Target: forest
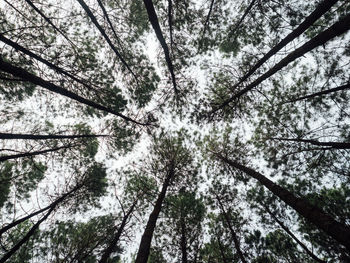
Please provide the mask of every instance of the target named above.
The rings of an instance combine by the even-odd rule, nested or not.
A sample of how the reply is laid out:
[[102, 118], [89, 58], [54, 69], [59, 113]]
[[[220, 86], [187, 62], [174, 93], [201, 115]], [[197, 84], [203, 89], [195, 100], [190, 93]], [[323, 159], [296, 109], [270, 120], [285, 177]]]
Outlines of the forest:
[[84, 263], [273, 263], [350, 262], [350, 1], [346, 0], [141, 0], [0, 0], [0, 263]]

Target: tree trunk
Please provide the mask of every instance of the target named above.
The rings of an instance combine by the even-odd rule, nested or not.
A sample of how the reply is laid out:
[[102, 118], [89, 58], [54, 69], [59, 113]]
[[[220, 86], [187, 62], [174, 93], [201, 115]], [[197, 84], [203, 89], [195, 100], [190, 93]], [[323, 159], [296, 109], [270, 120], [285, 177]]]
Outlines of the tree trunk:
[[[350, 15], [349, 14], [329, 28], [318, 35], [291, 53], [277, 64], [271, 69], [245, 88], [224, 102], [219, 106], [211, 111], [213, 113], [223, 108], [235, 99], [238, 98], [249, 91], [284, 67], [293, 61], [316, 47], [324, 44], [331, 39], [344, 33], [350, 28]], [[258, 62], [249, 72], [240, 79], [238, 83], [234, 85], [232, 89], [236, 88], [251, 76], [260, 66], [281, 49], [293, 40], [300, 35], [333, 6], [338, 0], [324, 0], [298, 27], [273, 48], [261, 59]]]
[[34, 75], [19, 67], [14, 66], [9, 63], [5, 62], [1, 57], [0, 60], [0, 70], [11, 74], [24, 80], [40, 86], [55, 93], [62, 95], [69, 98], [86, 105], [93, 107], [93, 108], [107, 112], [122, 118], [127, 121], [133, 122], [133, 123], [141, 125], [151, 125], [146, 123], [141, 123], [119, 113], [111, 109], [94, 102], [90, 100], [84, 98], [64, 88], [58, 86], [52, 83]]
[[229, 217], [219, 197], [216, 194], [216, 198], [219, 204], [219, 206], [223, 214], [227, 225], [230, 231], [232, 238], [234, 242], [235, 248], [240, 259], [241, 259], [242, 263], [247, 263], [243, 254], [241, 250], [238, 238], [231, 224], [230, 218]]
[[133, 211], [136, 205], [137, 201], [135, 201], [132, 205], [128, 211], [124, 216], [121, 224], [118, 229], [118, 230], [113, 239], [103, 253], [103, 254], [99, 262], [100, 263], [106, 263], [110, 255], [116, 247], [123, 232], [124, 230], [125, 225], [126, 227], [127, 221], [129, 217]]
[[209, 26], [210, 17], [213, 9], [214, 3], [215, 0], [212, 0], [210, 5], [206, 20], [204, 24], [202, 36], [202, 38], [204, 38], [206, 31]]
[[319, 258], [311, 251], [307, 248], [307, 246], [302, 243], [288, 228], [284, 225], [282, 221], [281, 221], [271, 212], [267, 206], [261, 203], [261, 204], [265, 209], [270, 216], [275, 220], [286, 233], [290, 235], [295, 242], [300, 245], [309, 256], [317, 262], [322, 263], [326, 263], [326, 261], [324, 261]]
[[185, 223], [182, 217], [180, 222], [181, 226], [181, 243], [180, 241], [182, 256], [182, 263], [187, 263], [188, 261], [187, 250], [186, 233], [186, 228]]
[[313, 145], [329, 147], [331, 147], [327, 149], [350, 149], [350, 143], [346, 142], [320, 142], [316, 140], [305, 139], [301, 139], [283, 138], [267, 138], [273, 140], [285, 141], [300, 142], [305, 143], [309, 143]]
[[77, 145], [70, 145], [66, 146], [63, 146], [50, 149], [48, 149], [40, 151], [29, 152], [17, 154], [12, 155], [0, 156], [0, 162], [6, 161], [7, 160], [20, 158], [27, 157], [29, 157], [44, 154], [51, 152], [54, 152], [59, 150], [72, 148], [76, 146]]
[[20, 134], [4, 133], [0, 133], [0, 139], [7, 139], [5, 140], [14, 139], [18, 139], [35, 140], [39, 140], [58, 139], [69, 139], [88, 138], [107, 137], [109, 136], [107, 135], [95, 135], [91, 134], [83, 135], [42, 135], [24, 134]]
[[177, 93], [178, 95], [178, 91], [177, 87], [176, 82], [173, 65], [170, 56], [169, 49], [166, 43], [160, 27], [157, 15], [155, 9], [153, 5], [152, 0], [143, 0], [145, 6], [147, 11], [149, 20], [164, 51], [166, 62], [171, 75], [173, 86], [176, 95]]
[[87, 14], [88, 16], [100, 32], [106, 41], [119, 59], [122, 63], [129, 71], [132, 74], [136, 81], [138, 81], [137, 77], [126, 62], [123, 58], [110, 39], [106, 33], [98, 22], [96, 18], [88, 6], [84, 1], [85, 0], [78, 0], [78, 1]]
[[343, 245], [350, 251], [350, 227], [342, 224], [333, 219], [332, 217], [325, 213], [320, 209], [312, 205], [305, 199], [297, 197], [286, 189], [281, 187], [270, 180], [264, 176], [260, 173], [227, 158], [217, 153], [216, 154], [217, 158], [223, 161], [231, 166], [244, 172], [248, 175], [254, 178], [267, 188], [282, 200], [289, 206], [299, 213], [303, 217]]
[[290, 103], [303, 100], [317, 97], [328, 94], [333, 93], [339, 91], [350, 89], [350, 84], [346, 84], [335, 88], [325, 90], [308, 95], [301, 97], [290, 100], [284, 103]]
[[161, 210], [162, 204], [166, 194], [167, 189], [170, 184], [171, 179], [174, 175], [174, 168], [173, 163], [170, 168], [167, 176], [163, 184], [162, 189], [157, 199], [154, 207], [152, 212], [149, 217], [146, 227], [142, 236], [139, 248], [135, 262], [136, 263], [147, 263], [148, 258], [149, 256], [151, 243], [153, 235], [154, 229], [155, 229], [157, 220]]

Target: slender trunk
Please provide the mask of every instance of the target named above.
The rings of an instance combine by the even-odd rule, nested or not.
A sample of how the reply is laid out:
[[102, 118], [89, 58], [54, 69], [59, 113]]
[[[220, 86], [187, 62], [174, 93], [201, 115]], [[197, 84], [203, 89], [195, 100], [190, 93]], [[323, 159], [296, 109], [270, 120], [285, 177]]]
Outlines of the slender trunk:
[[82, 187], [82, 185], [79, 185], [75, 187], [70, 191], [59, 198], [51, 204], [48, 212], [35, 224], [33, 226], [23, 238], [14, 246], [0, 259], [0, 263], [3, 263], [13, 255], [14, 255], [19, 248], [25, 243], [29, 241], [29, 240], [35, 233], [39, 227], [42, 222], [46, 220], [49, 216], [57, 207], [61, 202], [65, 200], [65, 198], [73, 193]]
[[231, 166], [244, 172], [248, 175], [254, 178], [267, 188], [307, 220], [312, 223], [320, 229], [343, 245], [350, 251], [350, 227], [342, 224], [332, 218], [332, 217], [325, 213], [320, 209], [312, 205], [305, 199], [294, 196], [294, 194], [276, 184], [264, 176], [260, 173], [227, 158], [217, 153], [216, 154], [217, 158], [220, 159]]
[[122, 63], [129, 71], [132, 74], [136, 81], [138, 81], [137, 77], [126, 62], [112, 42], [104, 30], [98, 22], [96, 18], [88, 6], [84, 1], [85, 0], [78, 0], [78, 1], [96, 27], [100, 32], [111, 48]]
[[[19, 51], [37, 60], [61, 74], [66, 76], [83, 85], [90, 90], [91, 90], [95, 89], [89, 85], [84, 81], [78, 78], [61, 68], [53, 64], [47, 60], [18, 44], [7, 38], [2, 34], [0, 32], [0, 41], [1, 41]], [[24, 81], [21, 79], [20, 79], [20, 80]]]
[[207, 28], [209, 27], [210, 17], [213, 9], [214, 3], [215, 0], [212, 0], [210, 5], [209, 10], [207, 15], [206, 20], [204, 24], [202, 36], [202, 38], [204, 38]]
[[283, 138], [275, 138], [271, 137], [273, 138], [267, 138], [273, 140], [285, 141], [300, 142], [305, 143], [309, 143], [313, 145], [329, 147], [331, 147], [327, 149], [350, 149], [350, 143], [346, 142], [320, 142], [316, 140], [305, 139], [301, 139]]
[[63, 32], [51, 22], [51, 20], [44, 14], [29, 0], [24, 0], [43, 18], [47, 23], [48, 23], [57, 31], [74, 47], [76, 47], [76, 45], [68, 38], [64, 32]]
[[66, 193], [60, 197], [52, 203], [44, 208], [41, 209], [27, 216], [21, 218], [7, 225], [0, 229], [0, 238], [1, 236], [1, 235], [10, 229], [27, 220], [51, 208], [56, 206], [60, 203], [65, 200], [65, 198], [76, 191], [82, 187], [82, 185], [81, 185], [74, 187], [72, 190]]
[[229, 38], [235, 37], [234, 36], [235, 34], [238, 29], [241, 25], [246, 16], [247, 16], [253, 7], [256, 1], [257, 0], [252, 0], [251, 2], [245, 11], [243, 15], [237, 23], [236, 22], [234, 29], [229, 32], [228, 37]]
[[50, 149], [49, 149], [38, 151], [29, 152], [17, 154], [12, 155], [0, 156], [0, 162], [6, 161], [7, 160], [20, 158], [27, 157], [29, 157], [44, 154], [48, 153], [53, 152], [64, 149], [68, 149], [77, 146], [75, 145], [70, 145], [66, 146], [63, 146]]
[[173, 86], [176, 95], [178, 92], [176, 82], [173, 65], [170, 56], [169, 49], [165, 41], [163, 34], [161, 30], [156, 12], [153, 5], [152, 0], [143, 0], [145, 6], [147, 11], [149, 20], [164, 51], [166, 62], [171, 75]]
[[174, 167], [175, 166], [171, 165], [167, 176], [163, 184], [162, 189], [156, 201], [154, 208], [149, 217], [146, 227], [142, 236], [139, 248], [135, 262], [136, 263], [147, 263], [148, 258], [149, 256], [151, 243], [153, 235], [154, 229], [155, 229], [157, 220], [161, 210], [162, 204], [166, 194], [166, 192], [171, 180], [174, 175]]
[[272, 218], [273, 218], [287, 234], [291, 236], [294, 241], [302, 247], [309, 256], [317, 262], [322, 263], [326, 263], [326, 261], [324, 261], [319, 258], [308, 249], [306, 245], [305, 245], [289, 230], [283, 223], [283, 222], [278, 219], [269, 209], [266, 205], [261, 203], [261, 204]]
[[91, 134], [81, 135], [44, 135], [24, 134], [20, 134], [4, 133], [0, 133], [0, 139], [7, 139], [5, 140], [13, 139], [18, 139], [35, 140], [39, 140], [58, 139], [69, 139], [88, 138], [107, 137], [109, 136], [107, 135], [95, 135]]
[[124, 216], [121, 224], [118, 229], [118, 230], [113, 239], [110, 243], [108, 247], [104, 250], [103, 254], [99, 262], [100, 263], [106, 263], [110, 255], [114, 250], [116, 247], [118, 243], [125, 226], [126, 226], [127, 222], [127, 221], [129, 217], [133, 211], [136, 205], [137, 201], [135, 201], [128, 211]]
[[231, 224], [230, 218], [229, 217], [219, 197], [216, 194], [216, 198], [219, 204], [221, 210], [224, 216], [226, 222], [231, 234], [232, 238], [234, 242], [235, 248], [239, 257], [243, 263], [247, 263], [243, 254], [241, 250], [238, 238]]
[[180, 222], [181, 226], [181, 241], [180, 243], [182, 255], [182, 263], [187, 263], [188, 261], [187, 250], [186, 233], [186, 228], [185, 223], [182, 217]]
[[303, 100], [317, 97], [328, 94], [333, 93], [339, 91], [350, 89], [350, 83], [334, 88], [325, 90], [311, 94], [297, 98], [290, 100], [284, 103], [290, 103]]
[[[331, 39], [342, 34], [350, 28], [349, 15], [343, 19], [336, 23], [328, 29], [324, 31], [287, 56], [286, 58], [282, 60], [275, 66], [252, 83], [229, 99], [225, 101], [219, 106], [211, 111], [213, 113], [227, 106], [230, 102], [244, 94], [288, 64], [309, 51], [318, 46], [322, 45]], [[261, 59], [253, 66], [251, 70], [240, 79], [239, 82], [234, 85], [232, 89], [236, 88], [249, 78], [262, 64], [284, 47], [300, 35], [312, 25], [317, 20], [331, 8], [338, 0], [323, 0], [317, 7], [299, 26], [282, 40], [274, 47]]]
[[93, 107], [93, 108], [107, 112], [122, 118], [127, 121], [133, 122], [133, 123], [141, 125], [150, 125], [147, 123], [141, 123], [115, 111], [111, 109], [99, 104], [92, 101], [84, 98], [64, 88], [58, 86], [52, 83], [34, 75], [19, 67], [14, 66], [9, 63], [5, 62], [1, 57], [0, 59], [0, 70], [11, 74], [14, 76], [21, 78], [34, 84], [42, 87], [53, 92], [64, 96], [79, 102], [86, 105]]

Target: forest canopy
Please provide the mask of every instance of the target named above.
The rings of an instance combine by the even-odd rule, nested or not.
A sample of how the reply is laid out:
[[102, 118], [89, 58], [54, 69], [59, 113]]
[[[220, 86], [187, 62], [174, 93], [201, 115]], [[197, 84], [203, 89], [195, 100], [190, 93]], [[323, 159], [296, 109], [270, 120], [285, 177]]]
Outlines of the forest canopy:
[[0, 0], [0, 263], [51, 262], [147, 263], [176, 262], [186, 263], [241, 262], [350, 262], [350, 2], [346, 0], [323, 0], [311, 1], [289, 0], [185, 0], [48, 0]]

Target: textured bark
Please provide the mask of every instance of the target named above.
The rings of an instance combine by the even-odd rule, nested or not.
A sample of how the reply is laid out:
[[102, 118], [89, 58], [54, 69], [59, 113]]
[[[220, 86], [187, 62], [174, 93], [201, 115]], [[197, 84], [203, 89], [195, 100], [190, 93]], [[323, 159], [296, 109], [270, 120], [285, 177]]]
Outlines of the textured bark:
[[106, 263], [109, 257], [113, 252], [113, 251], [116, 247], [123, 232], [128, 220], [136, 205], [137, 201], [135, 201], [128, 211], [124, 216], [122, 221], [119, 227], [117, 232], [114, 237], [111, 241], [109, 245], [105, 250], [102, 255], [100, 260], [99, 263]]
[[13, 255], [14, 255], [19, 248], [24, 244], [30, 240], [30, 239], [35, 233], [39, 227], [41, 223], [45, 221], [49, 216], [57, 207], [60, 203], [66, 199], [66, 197], [70, 195], [80, 189], [82, 185], [75, 186], [72, 190], [65, 194], [50, 205], [49, 211], [35, 224], [33, 226], [23, 238], [13, 247], [0, 259], [0, 263], [3, 263]]
[[70, 195], [80, 189], [82, 185], [80, 185], [74, 188], [70, 191], [63, 195], [59, 198], [49, 205], [43, 208], [17, 220], [7, 225], [0, 229], [0, 238], [1, 236], [1, 235], [10, 229], [27, 220], [49, 209], [56, 206], [63, 201]]
[[15, 159], [40, 155], [52, 152], [58, 151], [63, 149], [67, 149], [75, 147], [77, 145], [66, 145], [68, 146], [63, 146], [50, 149], [43, 150], [39, 151], [28, 152], [17, 154], [12, 155], [0, 156], [0, 162], [7, 161], [5, 160]]
[[91, 134], [83, 135], [44, 135], [24, 134], [20, 134], [4, 133], [0, 133], [0, 139], [7, 139], [5, 140], [13, 139], [17, 139], [36, 140], [40, 140], [59, 139], [69, 139], [88, 138], [107, 137], [109, 136], [107, 135], [95, 135]]
[[[316, 47], [324, 44], [329, 40], [346, 32], [350, 28], [349, 15], [343, 19], [336, 23], [328, 29], [324, 31], [290, 54], [286, 58], [282, 60], [270, 70], [236, 94], [211, 111], [213, 113], [225, 107], [236, 98], [238, 98], [250, 90], [288, 64], [309, 51]], [[312, 25], [317, 20], [331, 8], [339, 0], [323, 0], [317, 7], [298, 27], [289, 34], [274, 47], [261, 59], [250, 69], [248, 73], [243, 76], [232, 88], [233, 90], [236, 88], [249, 78], [260, 66], [284, 47], [300, 35]]]
[[136, 263], [147, 263], [148, 258], [149, 256], [151, 243], [153, 236], [154, 228], [155, 230], [157, 220], [161, 210], [162, 204], [166, 194], [167, 189], [170, 184], [171, 179], [174, 175], [174, 167], [175, 166], [171, 165], [167, 176], [162, 186], [162, 188], [160, 194], [159, 194], [152, 212], [151, 213], [148, 220], [146, 227], [142, 236], [139, 248], [135, 262]]
[[317, 262], [322, 263], [326, 263], [326, 261], [324, 261], [319, 258], [308, 249], [306, 245], [301, 242], [283, 223], [283, 222], [278, 219], [269, 209], [267, 206], [261, 203], [261, 204], [265, 209], [270, 216], [274, 219], [287, 234], [291, 236], [294, 241], [301, 246], [308, 255]]
[[235, 25], [235, 27], [229, 32], [228, 37], [229, 38], [234, 37], [235, 34], [238, 29], [241, 25], [246, 16], [247, 16], [253, 7], [256, 1], [257, 0], [252, 0], [251, 2], [240, 19]]
[[34, 5], [32, 1], [28, 0], [24, 0], [44, 19], [47, 23], [48, 23], [58, 32], [75, 48], [76, 46], [66, 35], [64, 32], [54, 25], [50, 19]]
[[311, 94], [297, 98], [290, 100], [284, 103], [290, 103], [307, 99], [318, 97], [324, 95], [333, 93], [339, 91], [346, 90], [350, 89], [350, 84], [346, 84], [335, 88], [325, 90]]
[[350, 252], [350, 227], [347, 226], [340, 223], [320, 209], [312, 205], [305, 199], [297, 197], [286, 189], [276, 184], [264, 176], [260, 173], [255, 171], [252, 169], [240, 164], [221, 155], [216, 153], [217, 158], [223, 161], [231, 166], [244, 172], [248, 175], [254, 178], [267, 188], [282, 200], [289, 206], [296, 211], [308, 221], [313, 224], [320, 229], [346, 247]]
[[219, 206], [225, 219], [227, 225], [230, 231], [232, 238], [234, 242], [235, 248], [240, 259], [241, 259], [242, 263], [247, 263], [243, 254], [241, 250], [238, 238], [234, 230], [232, 224], [231, 226], [231, 221], [219, 197], [217, 195], [216, 198], [219, 204]]
[[275, 138], [271, 137], [273, 138], [267, 138], [272, 140], [287, 141], [297, 142], [308, 143], [314, 145], [321, 146], [330, 147], [324, 149], [350, 149], [350, 143], [346, 142], [320, 142], [316, 140], [306, 139], [301, 139], [283, 138]]
[[78, 0], [78, 1], [96, 27], [100, 32], [106, 41], [119, 59], [125, 67], [126, 67], [136, 80], [137, 82], [137, 77], [126, 62], [112, 42], [104, 30], [98, 22], [96, 18], [93, 14], [89, 7], [87, 5], [83, 0]]
[[151, 125], [147, 123], [142, 123], [132, 119], [111, 109], [99, 104], [92, 101], [84, 98], [64, 88], [58, 86], [52, 83], [34, 75], [19, 67], [11, 65], [12, 64], [5, 62], [0, 56], [0, 70], [11, 74], [24, 80], [40, 86], [55, 93], [59, 94], [72, 99], [86, 105], [93, 107], [93, 108], [107, 112], [122, 118], [127, 121], [133, 122], [133, 123], [141, 125]]
[[2, 34], [0, 32], [0, 41], [1, 41], [12, 47], [18, 51], [20, 51], [25, 54], [37, 60], [56, 71], [57, 72], [70, 78], [83, 85], [87, 88], [91, 90], [95, 89], [89, 85], [84, 81], [78, 78], [61, 68], [53, 64], [47, 60], [34, 53], [20, 45], [7, 38]]
[[153, 5], [152, 0], [143, 0], [145, 6], [147, 11], [149, 20], [164, 51], [166, 62], [171, 75], [174, 90], [177, 95], [178, 91], [177, 87], [176, 82], [173, 65], [170, 56], [169, 49], [165, 41], [163, 34], [161, 30], [156, 12]]

